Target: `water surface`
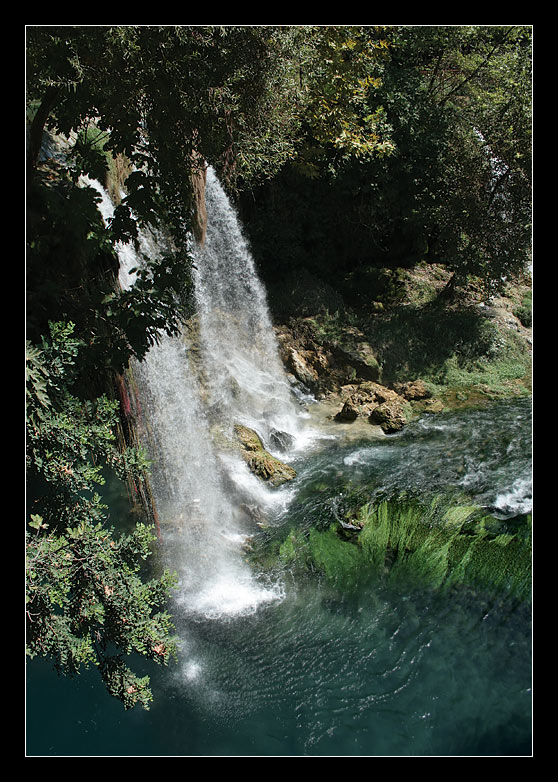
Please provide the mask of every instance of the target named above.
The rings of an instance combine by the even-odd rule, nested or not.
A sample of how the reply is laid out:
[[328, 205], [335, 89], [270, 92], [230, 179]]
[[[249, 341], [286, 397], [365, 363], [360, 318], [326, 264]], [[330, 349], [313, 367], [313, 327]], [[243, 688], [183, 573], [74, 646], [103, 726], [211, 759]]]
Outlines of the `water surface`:
[[[271, 599], [244, 603], [244, 610], [209, 616], [184, 604], [176, 606], [177, 627], [183, 643], [178, 662], [161, 671], [138, 660], [137, 671], [151, 673], [155, 701], [149, 713], [136, 709], [128, 713], [104, 691], [95, 672], [86, 672], [73, 681], [57, 678], [43, 660], [30, 664], [28, 691], [28, 751], [29, 755], [250, 756], [495, 756], [529, 755], [531, 751], [531, 642], [530, 607], [461, 589], [447, 596], [379, 584], [372, 579], [347, 592], [310, 577], [299, 583], [286, 578], [281, 585], [250, 583], [248, 589], [261, 589]], [[529, 501], [530, 489], [513, 494], [517, 480], [528, 482], [530, 409], [526, 401], [422, 420], [399, 437], [345, 447], [335, 442], [299, 465], [299, 502], [294, 496], [291, 512], [301, 521], [317, 503], [333, 499], [350, 476], [354, 482], [375, 476], [377, 485], [421, 485], [466, 488], [492, 506], [511, 495], [523, 511]], [[329, 474], [332, 491], [322, 488]]]

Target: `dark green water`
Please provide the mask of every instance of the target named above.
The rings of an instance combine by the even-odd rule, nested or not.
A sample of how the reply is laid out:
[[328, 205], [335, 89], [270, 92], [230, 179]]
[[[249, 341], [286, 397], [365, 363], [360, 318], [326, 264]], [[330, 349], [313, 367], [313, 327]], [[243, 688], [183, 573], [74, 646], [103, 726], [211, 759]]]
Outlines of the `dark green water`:
[[[285, 579], [281, 600], [263, 605], [250, 615], [210, 620], [178, 613], [175, 621], [183, 644], [178, 663], [162, 670], [137, 663], [137, 671], [151, 674], [155, 700], [150, 711], [126, 711], [105, 693], [95, 672], [86, 672], [74, 680], [58, 679], [45, 661], [34, 661], [28, 668], [27, 709], [27, 753], [31, 756], [507, 756], [531, 754], [531, 607], [465, 590], [446, 595], [379, 584], [372, 579], [347, 593], [310, 576], [302, 583]], [[289, 513], [301, 522], [336, 499], [349, 478], [357, 485], [369, 485], [372, 492], [386, 489], [470, 491], [478, 500], [508, 516], [529, 503], [530, 445], [530, 406], [522, 402], [479, 411], [425, 419], [398, 436], [372, 443], [325, 449], [299, 468], [298, 491]]]

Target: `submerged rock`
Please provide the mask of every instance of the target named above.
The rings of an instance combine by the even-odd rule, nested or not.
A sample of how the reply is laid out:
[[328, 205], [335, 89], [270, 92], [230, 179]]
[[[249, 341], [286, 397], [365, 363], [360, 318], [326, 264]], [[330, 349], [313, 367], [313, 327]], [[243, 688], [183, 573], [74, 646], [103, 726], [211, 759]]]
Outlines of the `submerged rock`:
[[276, 487], [296, 478], [296, 471], [291, 467], [270, 454], [264, 447], [257, 433], [248, 427], [236, 424], [234, 428], [234, 433], [241, 447], [241, 453], [249, 468], [256, 476]]

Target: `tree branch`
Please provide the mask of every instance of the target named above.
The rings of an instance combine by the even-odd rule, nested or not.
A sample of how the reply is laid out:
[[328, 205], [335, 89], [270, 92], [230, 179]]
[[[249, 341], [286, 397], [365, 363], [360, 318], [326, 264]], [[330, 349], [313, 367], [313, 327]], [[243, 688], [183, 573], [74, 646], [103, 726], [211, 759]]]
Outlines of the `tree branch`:
[[[485, 67], [495, 53], [503, 43], [505, 41], [499, 41], [494, 46], [475, 70], [474, 70], [452, 89], [448, 93], [444, 98], [442, 98], [439, 105], [444, 105], [448, 100], [454, 94], [470, 81], [477, 76], [480, 71]], [[508, 37], [514, 28], [510, 27], [505, 33], [504, 40]]]

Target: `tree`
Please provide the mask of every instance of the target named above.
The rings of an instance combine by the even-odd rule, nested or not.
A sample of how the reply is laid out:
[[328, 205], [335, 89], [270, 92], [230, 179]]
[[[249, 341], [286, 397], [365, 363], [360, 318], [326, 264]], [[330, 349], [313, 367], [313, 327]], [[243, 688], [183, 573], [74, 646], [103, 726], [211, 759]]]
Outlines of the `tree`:
[[[260, 189], [254, 209], [243, 199], [244, 212], [251, 235], [272, 269], [284, 272], [293, 257], [318, 277], [366, 303], [374, 294], [351, 281], [373, 267], [406, 267], [423, 260], [442, 263], [454, 272], [453, 285], [473, 277], [490, 291], [525, 271], [531, 256], [531, 32], [529, 27], [475, 26], [398, 26], [387, 28], [333, 28], [334, 54], [312, 63], [317, 96], [310, 102], [296, 163], [285, 167], [267, 188]], [[369, 150], [359, 144], [336, 148], [343, 113], [334, 101], [320, 98], [330, 94], [330, 81], [345, 98], [339, 105], [352, 110], [353, 126], [367, 135], [365, 119], [371, 117], [376, 138]], [[344, 79], [339, 76], [353, 38], [359, 42], [356, 73], [361, 80], [367, 72], [371, 87], [364, 92], [340, 89]], [[265, 233], [270, 225], [279, 237], [271, 242]], [[366, 55], [376, 43], [378, 57]], [[309, 173], [317, 177], [309, 183], [305, 177]]]
[[170, 615], [163, 609], [173, 582], [167, 574], [163, 577], [144, 580], [138, 573], [141, 561], [150, 555], [150, 546], [153, 536], [146, 526], [137, 525], [132, 534], [117, 537], [102, 523], [93, 526], [88, 519], [78, 522], [60, 534], [50, 532], [41, 515], [33, 514], [26, 541], [27, 569], [27, 653], [32, 658], [38, 655], [52, 659], [57, 673], [72, 676], [79, 673], [82, 666], [96, 665], [109, 693], [120, 700], [127, 709], [139, 704], [148, 709], [152, 696], [149, 676], [138, 677], [125, 660], [132, 652], [163, 665], [175, 654], [176, 642], [171, 636], [172, 626]]
[[140, 702], [146, 709], [152, 697], [148, 677], [139, 677], [130, 669], [126, 658], [134, 652], [165, 665], [177, 650], [171, 620], [165, 606], [174, 580], [168, 572], [146, 579], [141, 565], [152, 553], [153, 530], [141, 523], [130, 533], [117, 536], [106, 524], [106, 510], [96, 489], [105, 482], [103, 469], [114, 469], [121, 477], [133, 475], [139, 480], [145, 467], [145, 456], [136, 449], [117, 450], [115, 440], [116, 405], [105, 397], [83, 403], [69, 392], [78, 370], [79, 342], [74, 338], [72, 324], [51, 324], [51, 340], [44, 340], [41, 349], [27, 345], [27, 478], [33, 489], [26, 543], [27, 582], [26, 603], [27, 629], [27, 654], [32, 658], [38, 655], [51, 659], [60, 674], [75, 675], [82, 666], [96, 665], [109, 692], [129, 708]]
[[[531, 234], [531, 30], [523, 26], [399, 27], [392, 45], [393, 66], [390, 70], [395, 81], [387, 83], [388, 91], [397, 88], [409, 97], [408, 89], [404, 91], [404, 80], [410, 78], [415, 94], [410, 103], [414, 112], [421, 109], [428, 122], [419, 124], [419, 133], [398, 136], [400, 153], [410, 157], [415, 178], [415, 215], [425, 228], [431, 248], [431, 257], [441, 260], [454, 270], [456, 280], [465, 280], [472, 275], [484, 283], [488, 290], [497, 290], [504, 281], [524, 272], [530, 259]], [[428, 162], [426, 169], [420, 158]]]
[[[273, 27], [157, 26], [28, 27], [28, 101], [33, 118], [30, 125], [28, 155], [28, 290], [32, 327], [43, 333], [50, 318], [71, 320], [80, 334], [93, 334], [94, 346], [109, 345], [104, 355], [96, 358], [120, 368], [131, 354], [141, 358], [162, 332], [177, 333], [183, 316], [181, 306], [190, 291], [191, 246], [196, 178], [207, 160], [220, 169], [231, 186], [240, 179], [272, 174], [292, 152], [293, 135], [298, 119], [291, 106], [295, 30]], [[139, 229], [162, 227], [171, 240], [159, 258], [146, 260], [131, 291], [121, 292], [112, 285], [106, 268], [114, 265], [114, 248], [119, 241], [136, 241]], [[95, 192], [76, 187], [84, 173], [103, 182], [113, 161], [123, 157], [128, 161], [125, 193], [106, 229], [95, 212]], [[65, 138], [65, 155], [56, 161], [39, 158], [44, 129]]]
[[301, 104], [300, 111], [300, 138], [292, 158], [297, 168], [310, 177], [322, 176], [329, 171], [333, 173], [348, 160], [365, 161], [391, 153], [393, 147], [381, 104], [371, 108], [370, 96], [376, 93], [381, 84], [384, 65], [388, 55], [387, 28], [375, 26], [314, 26], [306, 28], [299, 56]]
[[[148, 556], [151, 532], [140, 524], [130, 536], [117, 538], [106, 526], [105, 509], [95, 488], [102, 483], [101, 465], [114, 469], [122, 478], [142, 475], [147, 465], [141, 453], [129, 447], [123, 454], [116, 449], [117, 406], [103, 392], [133, 354], [140, 360], [162, 332], [175, 333], [180, 326], [189, 279], [194, 178], [206, 159], [220, 166], [230, 183], [242, 175], [271, 172], [288, 155], [291, 114], [280, 110], [287, 105], [291, 57], [282, 58], [290, 43], [290, 31], [279, 28], [133, 27], [29, 27], [27, 45], [28, 104], [30, 117], [27, 174], [27, 262], [28, 332], [27, 465], [30, 509], [27, 588], [28, 652], [52, 657], [59, 672], [74, 674], [83, 664], [96, 664], [108, 688], [128, 706], [151, 699], [147, 680], [134, 676], [124, 657], [134, 651], [152, 660], [166, 662], [173, 653], [170, 619], [162, 608], [172, 582], [168, 574], [146, 581], [141, 562]], [[131, 289], [123, 291], [116, 284], [118, 242], [136, 241], [140, 229], [156, 230], [163, 224], [169, 244], [155, 259], [147, 259]], [[123, 157], [128, 161], [125, 193], [106, 227], [96, 206], [96, 190], [82, 185], [84, 173], [103, 182], [110, 166]], [[51, 158], [42, 154], [45, 130], [63, 139], [63, 154]]]
[[[191, 198], [189, 175], [199, 160], [208, 160], [232, 180], [235, 167], [241, 174], [254, 168], [272, 171], [284, 159], [288, 145], [290, 111], [286, 111], [290, 85], [289, 69], [292, 65], [290, 29], [273, 27], [161, 26], [28, 28], [28, 97], [39, 102], [36, 136], [41, 125], [60, 132], [69, 138], [92, 122], [107, 135], [106, 150], [126, 155], [143, 177], [128, 183], [134, 195], [127, 193], [139, 220], [153, 220], [163, 204], [166, 208], [166, 219], [176, 228], [188, 227]], [[37, 143], [30, 146], [30, 168], [36, 160]], [[164, 203], [154, 201], [156, 194]]]

